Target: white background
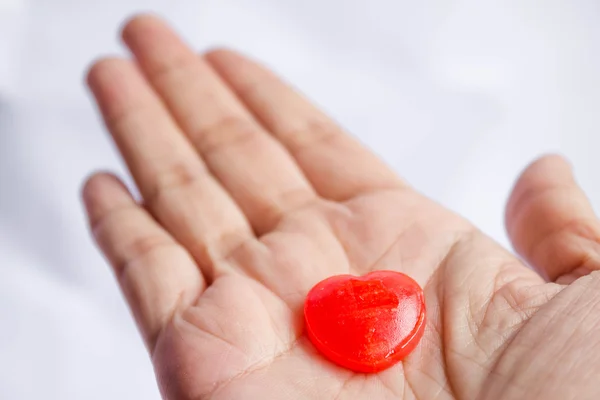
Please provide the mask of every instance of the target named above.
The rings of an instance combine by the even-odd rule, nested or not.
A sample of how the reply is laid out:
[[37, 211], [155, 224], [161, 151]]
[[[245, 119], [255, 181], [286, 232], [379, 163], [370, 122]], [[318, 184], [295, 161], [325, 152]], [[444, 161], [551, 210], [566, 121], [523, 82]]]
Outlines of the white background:
[[464, 215], [505, 245], [503, 206], [515, 176], [534, 157], [546, 151], [560, 151], [573, 161], [578, 177], [596, 205], [600, 203], [600, 185], [597, 181], [600, 119], [600, 3], [596, 0], [515, 0], [501, 1], [459, 0], [189, 0], [79, 0], [0, 0], [0, 399], [159, 399], [150, 364], [110, 273], [92, 245], [84, 223], [78, 192], [83, 178], [97, 167], [123, 171], [83, 86], [83, 75], [91, 60], [105, 53], [123, 53], [116, 34], [123, 20], [135, 11], [154, 10], [170, 20], [199, 51], [222, 44], [238, 48], [264, 61], [305, 92], [389, 162], [417, 188]]

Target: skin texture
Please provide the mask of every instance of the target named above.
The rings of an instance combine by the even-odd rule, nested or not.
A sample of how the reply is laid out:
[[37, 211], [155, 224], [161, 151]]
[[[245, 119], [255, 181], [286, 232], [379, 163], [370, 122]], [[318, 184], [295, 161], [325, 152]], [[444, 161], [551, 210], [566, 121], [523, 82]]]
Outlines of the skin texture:
[[[137, 16], [126, 25], [122, 34], [135, 59], [102, 59], [90, 69], [88, 81], [108, 128], [139, 189], [141, 200], [137, 202], [118, 179], [102, 172], [91, 177], [82, 190], [91, 228], [98, 245], [113, 268], [148, 347], [165, 400], [211, 399], [600, 399], [596, 378], [600, 372], [600, 326], [599, 224], [586, 198], [573, 179], [569, 165], [560, 156], [546, 156], [528, 167], [516, 184], [507, 207], [507, 229], [520, 258], [505, 250], [467, 221], [416, 192], [382, 162], [268, 70], [232, 51], [218, 50], [199, 56], [186, 46], [164, 23], [152, 16]], [[303, 335], [303, 301], [310, 288], [322, 279], [337, 274], [363, 275], [379, 268], [407, 273], [423, 287], [428, 315], [423, 338], [416, 350], [396, 366], [376, 374], [356, 374], [326, 361]]]

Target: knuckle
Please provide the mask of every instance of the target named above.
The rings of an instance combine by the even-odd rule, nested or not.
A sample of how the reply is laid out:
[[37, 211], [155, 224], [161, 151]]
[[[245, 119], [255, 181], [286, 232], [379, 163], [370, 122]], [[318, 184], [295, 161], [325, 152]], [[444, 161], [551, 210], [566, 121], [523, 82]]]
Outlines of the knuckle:
[[173, 79], [176, 79], [198, 67], [198, 60], [186, 54], [182, 55], [174, 56], [167, 61], [160, 63], [154, 66], [153, 70], [148, 73], [148, 79], [156, 86], [161, 86], [163, 83], [166, 84]]
[[192, 138], [197, 145], [201, 153], [210, 155], [218, 152], [225, 148], [235, 147], [254, 140], [259, 137], [260, 129], [256, 124], [245, 118], [234, 116], [229, 116], [223, 118], [218, 122], [210, 126], [198, 130], [194, 133]]
[[584, 218], [582, 219], [577, 219], [571, 220], [566, 224], [564, 226], [562, 230], [572, 235], [585, 239], [596, 242], [600, 242], [600, 230], [597, 221], [589, 218]]
[[183, 163], [176, 163], [158, 172], [154, 179], [154, 183], [144, 195], [144, 200], [147, 206], [151, 209], [155, 209], [159, 201], [168, 193], [192, 186], [201, 180], [205, 173], [204, 169]]
[[159, 248], [172, 247], [173, 243], [163, 235], [153, 234], [151, 235], [145, 235], [134, 238], [128, 245], [126, 251], [130, 256], [131, 261], [147, 257]]
[[341, 135], [340, 130], [336, 125], [329, 121], [325, 121], [320, 119], [314, 119], [308, 121], [297, 127], [285, 131], [280, 135], [290, 142], [291, 151], [296, 155], [308, 149], [323, 146], [336, 141]]
[[131, 239], [131, 241], [125, 245], [123, 258], [114, 262], [114, 269], [117, 276], [121, 278], [125, 275], [132, 265], [141, 263], [145, 263], [142, 265], [150, 265], [150, 261], [153, 257], [157, 257], [157, 252], [160, 251], [174, 250], [177, 248], [175, 244], [165, 236], [155, 234], [141, 236]]

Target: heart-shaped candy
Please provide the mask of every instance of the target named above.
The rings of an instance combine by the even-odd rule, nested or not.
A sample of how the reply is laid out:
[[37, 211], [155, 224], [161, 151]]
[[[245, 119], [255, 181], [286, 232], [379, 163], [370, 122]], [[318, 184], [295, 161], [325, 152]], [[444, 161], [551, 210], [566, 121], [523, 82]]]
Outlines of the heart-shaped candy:
[[376, 271], [361, 277], [346, 275], [333, 276], [322, 281], [312, 288], [306, 298], [304, 310], [307, 333], [311, 341], [322, 354], [337, 364], [357, 372], [378, 372], [390, 367], [401, 360], [417, 346], [423, 334], [425, 323], [425, 303], [422, 289], [414, 280], [402, 273], [391, 271]]

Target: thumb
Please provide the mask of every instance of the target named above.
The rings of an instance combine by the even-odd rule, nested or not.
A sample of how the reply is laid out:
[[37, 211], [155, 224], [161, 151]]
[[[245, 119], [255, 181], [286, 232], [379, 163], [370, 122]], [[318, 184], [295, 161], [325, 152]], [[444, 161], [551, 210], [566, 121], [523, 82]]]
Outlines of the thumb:
[[556, 155], [549, 155], [541, 158], [529, 165], [522, 174], [515, 185], [506, 208], [506, 225], [508, 234], [516, 251], [534, 268], [542, 275], [549, 280], [567, 284], [581, 276], [595, 270], [600, 270], [600, 224], [587, 197], [574, 179], [570, 166], [564, 158]]

